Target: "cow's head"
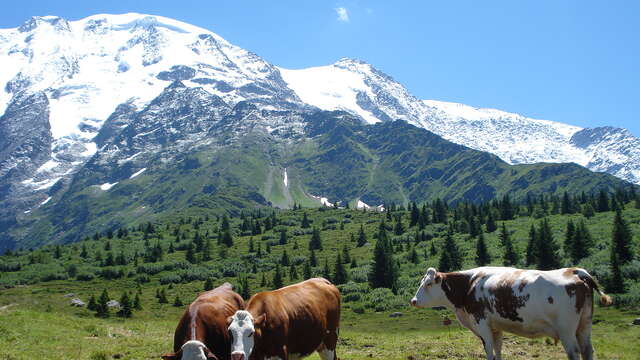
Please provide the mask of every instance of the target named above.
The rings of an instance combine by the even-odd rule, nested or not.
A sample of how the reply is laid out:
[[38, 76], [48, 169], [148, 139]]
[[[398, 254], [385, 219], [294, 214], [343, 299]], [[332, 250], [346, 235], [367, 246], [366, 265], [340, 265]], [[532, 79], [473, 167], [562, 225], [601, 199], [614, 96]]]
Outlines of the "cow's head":
[[229, 330], [232, 339], [231, 352], [231, 360], [248, 360], [251, 353], [253, 351], [256, 339], [260, 337], [262, 328], [266, 321], [266, 314], [263, 314], [255, 318], [247, 311], [243, 310], [238, 310], [234, 315], [228, 318]]
[[192, 340], [185, 343], [178, 352], [174, 353], [169, 353], [162, 355], [162, 360], [218, 360], [218, 358], [209, 350], [205, 344], [201, 342], [196, 340]]
[[417, 307], [428, 307], [439, 306], [447, 303], [446, 299], [446, 295], [442, 288], [442, 275], [433, 268], [429, 268], [420, 283], [420, 285], [415, 295], [411, 301], [411, 305]]

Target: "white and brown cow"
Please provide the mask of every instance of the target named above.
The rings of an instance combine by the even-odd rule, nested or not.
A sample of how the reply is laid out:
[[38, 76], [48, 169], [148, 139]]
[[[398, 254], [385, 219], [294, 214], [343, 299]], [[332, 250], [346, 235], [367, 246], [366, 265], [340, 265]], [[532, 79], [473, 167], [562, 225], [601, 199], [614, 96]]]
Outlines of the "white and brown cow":
[[239, 310], [244, 309], [244, 302], [241, 296], [233, 291], [231, 284], [226, 283], [214, 289], [201, 294], [189, 306], [183, 314], [174, 334], [174, 341], [173, 352], [162, 355], [162, 359], [167, 360], [229, 360], [231, 340], [227, 330], [227, 318]]
[[275, 359], [288, 360], [299, 359], [317, 351], [322, 360], [335, 360], [340, 314], [340, 294], [338, 289], [327, 280], [322, 278], [315, 278], [276, 290], [258, 293], [251, 297], [246, 306], [246, 311], [237, 311], [228, 321], [232, 338], [231, 359], [237, 360], [258, 359], [256, 360]]
[[444, 306], [454, 311], [461, 324], [469, 329], [482, 340], [488, 360], [501, 360], [502, 332], [505, 331], [527, 337], [547, 336], [561, 341], [570, 360], [592, 359], [591, 329], [593, 310], [593, 291], [600, 293], [600, 302], [605, 305], [611, 304], [611, 299], [600, 290], [596, 282], [584, 269], [570, 268], [548, 271], [528, 270], [500, 267], [482, 267], [459, 272], [441, 273], [430, 267], [423, 278], [415, 296], [411, 301], [411, 305], [419, 307]]

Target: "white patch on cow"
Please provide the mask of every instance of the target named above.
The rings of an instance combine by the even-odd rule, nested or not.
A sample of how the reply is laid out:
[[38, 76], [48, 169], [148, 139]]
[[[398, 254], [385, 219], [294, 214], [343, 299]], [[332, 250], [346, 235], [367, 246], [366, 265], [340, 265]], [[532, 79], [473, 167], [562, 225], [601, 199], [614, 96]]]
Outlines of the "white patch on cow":
[[185, 343], [182, 347], [182, 355], [181, 360], [207, 360], [205, 353], [206, 346], [201, 342], [196, 340], [192, 340]]
[[228, 329], [232, 337], [231, 352], [231, 358], [234, 359], [234, 355], [242, 355], [244, 360], [248, 360], [254, 346], [254, 320], [252, 315], [248, 312], [244, 310], [238, 310], [232, 317], [231, 323]]
[[330, 350], [325, 348], [323, 349], [318, 351], [318, 353], [321, 359], [324, 360], [334, 360], [335, 358], [335, 350]]
[[190, 317], [191, 339], [191, 340], [195, 340], [196, 334], [196, 320], [198, 311], [198, 307], [196, 306], [191, 306], [189, 307]]

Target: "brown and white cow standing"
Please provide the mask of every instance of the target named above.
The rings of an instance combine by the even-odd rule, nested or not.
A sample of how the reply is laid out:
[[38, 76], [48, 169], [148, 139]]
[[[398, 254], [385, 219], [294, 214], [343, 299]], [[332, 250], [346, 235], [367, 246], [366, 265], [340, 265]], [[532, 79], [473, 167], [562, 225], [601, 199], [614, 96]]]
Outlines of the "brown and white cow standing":
[[231, 360], [255, 359], [259, 360], [270, 359], [290, 360], [305, 357], [317, 350], [322, 360], [335, 360], [340, 316], [340, 294], [338, 289], [327, 280], [322, 278], [315, 278], [272, 291], [257, 293], [247, 302], [246, 311], [237, 311], [229, 320], [229, 331], [232, 337]]
[[244, 302], [241, 296], [233, 291], [231, 284], [226, 283], [214, 289], [201, 294], [189, 306], [184, 312], [176, 329], [174, 337], [174, 352], [162, 355], [163, 360], [225, 360], [229, 359], [231, 339], [227, 330], [227, 318], [239, 310], [244, 309]]
[[581, 354], [584, 360], [593, 359], [593, 350], [591, 342], [591, 332], [593, 309], [593, 290], [600, 294], [600, 300], [603, 305], [611, 305], [611, 299], [600, 290], [596, 282], [584, 269], [570, 268], [548, 271], [528, 270], [500, 267], [481, 267], [465, 271], [446, 273], [437, 272], [434, 268], [429, 268], [423, 278], [415, 296], [411, 301], [412, 306], [422, 307], [445, 306], [454, 311], [461, 324], [469, 329], [482, 340], [488, 360], [501, 360], [502, 332], [507, 331], [521, 336], [530, 337], [548, 336], [561, 341], [570, 360], [578, 360]]

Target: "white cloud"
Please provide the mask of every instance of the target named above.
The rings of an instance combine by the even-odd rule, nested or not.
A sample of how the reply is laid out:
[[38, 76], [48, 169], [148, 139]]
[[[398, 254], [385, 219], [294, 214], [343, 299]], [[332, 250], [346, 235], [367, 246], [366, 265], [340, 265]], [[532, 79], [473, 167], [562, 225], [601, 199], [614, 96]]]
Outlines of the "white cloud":
[[335, 10], [337, 14], [337, 20], [343, 22], [349, 22], [349, 17], [347, 9], [344, 7], [337, 7], [339, 8], [335, 8]]

